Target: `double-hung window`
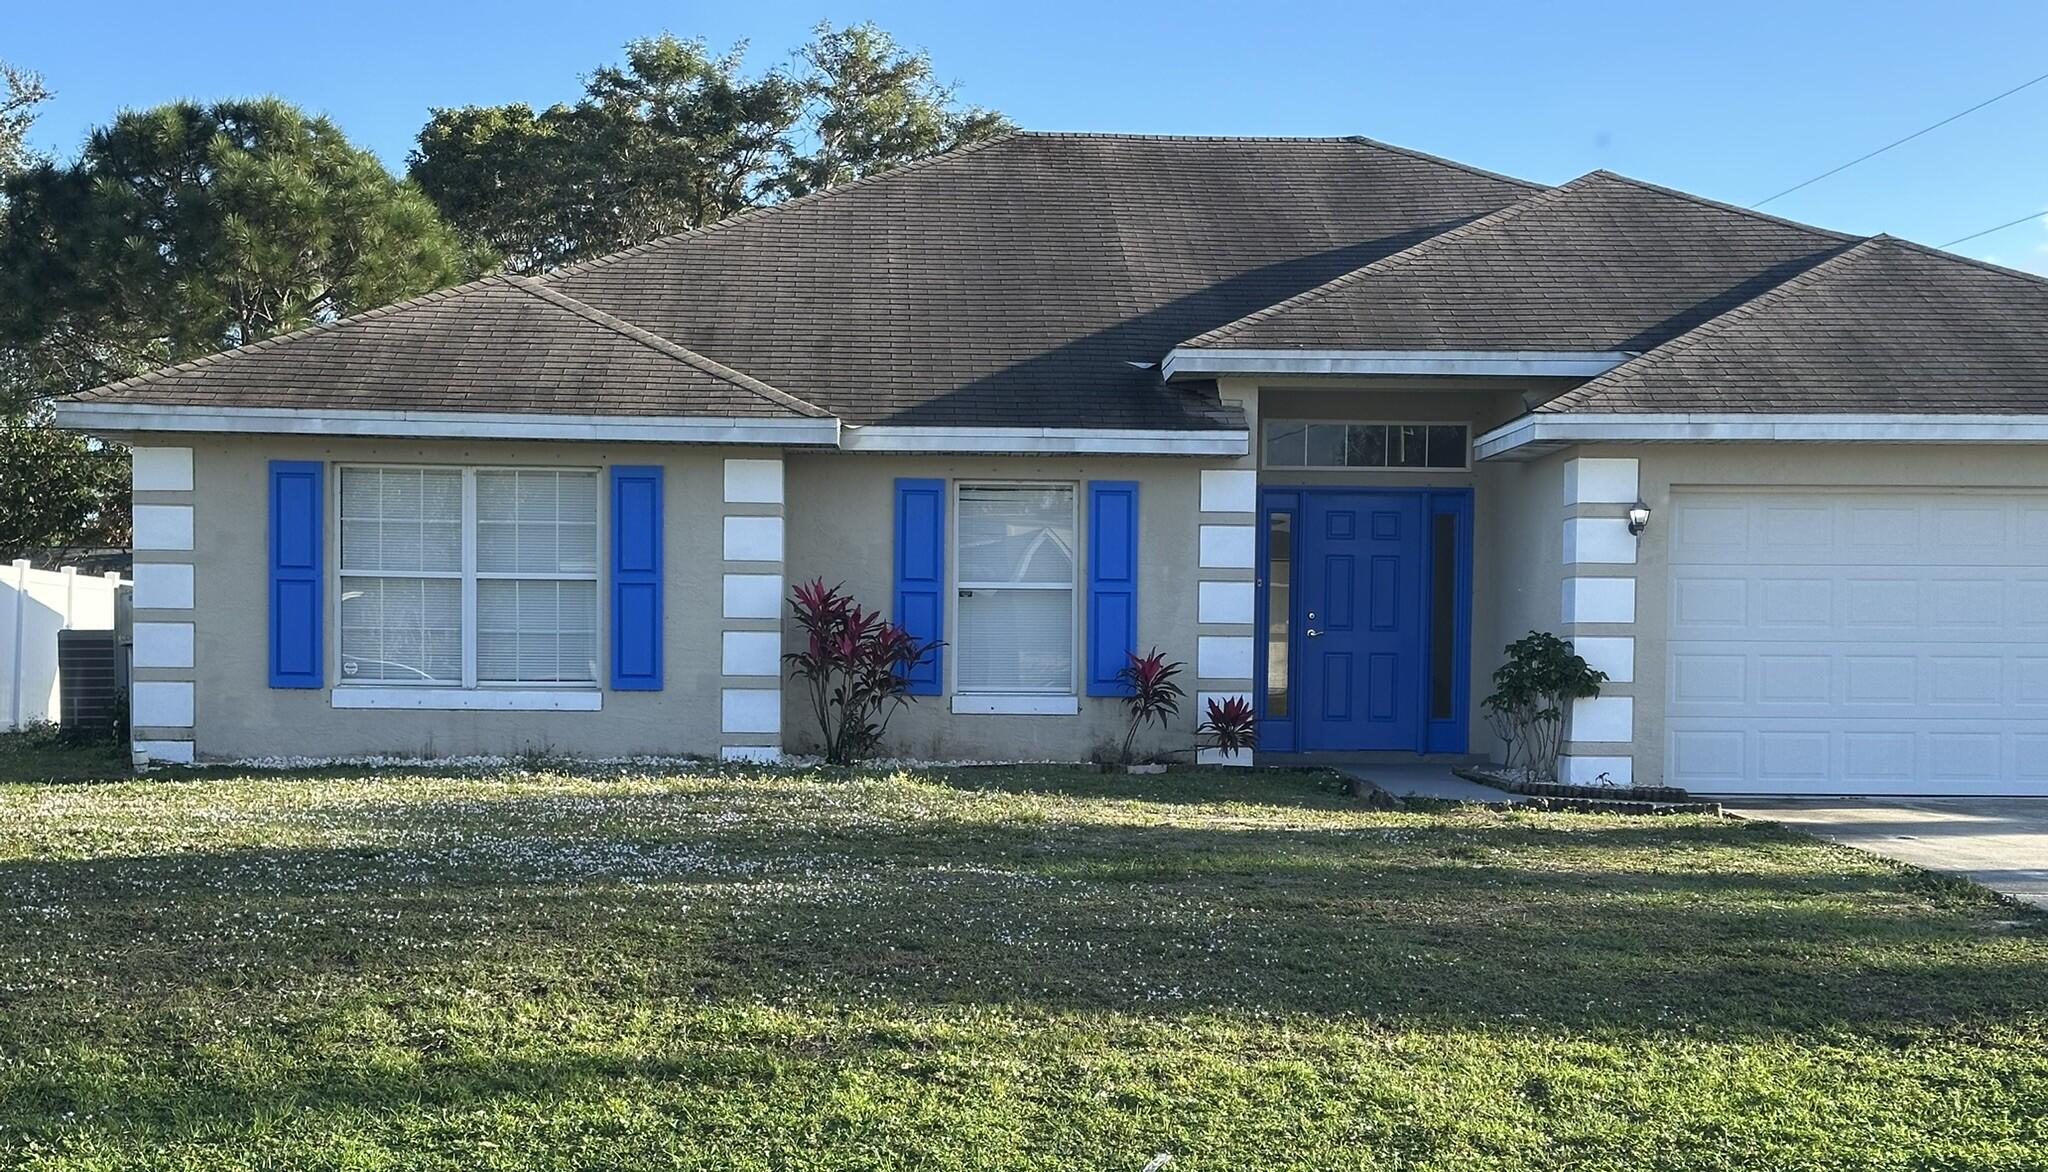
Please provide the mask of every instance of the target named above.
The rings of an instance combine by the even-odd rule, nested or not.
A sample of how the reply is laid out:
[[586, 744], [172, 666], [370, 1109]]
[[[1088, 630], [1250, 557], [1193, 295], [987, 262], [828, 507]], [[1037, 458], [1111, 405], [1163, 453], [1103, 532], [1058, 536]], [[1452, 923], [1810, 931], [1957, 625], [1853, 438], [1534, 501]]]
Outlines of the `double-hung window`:
[[592, 685], [598, 680], [598, 473], [585, 470], [344, 466], [340, 471], [340, 660], [343, 682], [461, 687], [504, 685]]
[[1071, 484], [962, 484], [958, 498], [956, 691], [963, 693], [1028, 693], [1070, 695], [1075, 692], [1076, 628], [1076, 493]]

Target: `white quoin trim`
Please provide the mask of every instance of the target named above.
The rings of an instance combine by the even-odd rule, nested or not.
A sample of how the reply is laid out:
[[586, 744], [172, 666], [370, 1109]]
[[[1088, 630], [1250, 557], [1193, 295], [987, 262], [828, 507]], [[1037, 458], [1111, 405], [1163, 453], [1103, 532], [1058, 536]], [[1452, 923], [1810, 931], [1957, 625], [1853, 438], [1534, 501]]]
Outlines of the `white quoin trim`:
[[1604, 672], [1611, 683], [1629, 683], [1634, 681], [1634, 638], [1630, 636], [1581, 636], [1572, 636], [1571, 642], [1575, 651], [1594, 669]]
[[733, 515], [723, 519], [723, 559], [730, 561], [750, 561], [779, 562], [783, 561], [784, 519], [777, 516], [755, 516]]
[[728, 503], [782, 504], [784, 500], [784, 477], [783, 462], [779, 459], [728, 458], [724, 462], [724, 500]]
[[189, 447], [138, 447], [130, 448], [131, 464], [131, 488], [136, 491], [189, 491], [193, 489], [193, 450]]
[[1633, 698], [1628, 696], [1599, 696], [1572, 700], [1568, 738], [1575, 743], [1631, 743], [1633, 736]]
[[1582, 504], [1632, 504], [1639, 499], [1639, 462], [1636, 458], [1580, 457], [1566, 461], [1565, 469], [1565, 502], [1567, 506]]
[[840, 447], [846, 450], [1010, 454], [1115, 454], [1213, 456], [1245, 456], [1249, 450], [1249, 432], [1243, 429], [1190, 430], [1085, 428], [928, 427], [875, 425], [846, 427], [840, 436]]
[[191, 505], [133, 505], [132, 510], [132, 548], [139, 550], [166, 551], [189, 551], [193, 549], [194, 525], [194, 511]]
[[194, 605], [194, 566], [184, 563], [136, 563], [132, 570], [133, 589], [132, 604], [137, 609], [191, 610]]
[[1478, 376], [1483, 377], [1566, 377], [1589, 378], [1614, 368], [1635, 355], [1618, 351], [1558, 351], [1384, 350], [1320, 349], [1209, 349], [1176, 347], [1161, 364], [1164, 377], [1225, 374]]
[[1630, 624], [1636, 620], [1636, 583], [1633, 577], [1574, 577], [1565, 579], [1563, 584], [1562, 621], [1567, 624]]
[[1882, 413], [1674, 413], [1564, 413], [1527, 415], [1484, 434], [1473, 445], [1477, 459], [1528, 459], [1576, 442], [1833, 442], [1999, 444], [2048, 443], [2048, 415]]
[[197, 406], [78, 401], [55, 404], [55, 423], [64, 428], [102, 432], [170, 432], [241, 433], [410, 438], [519, 439], [626, 442], [660, 442], [834, 446], [840, 441], [838, 419], [599, 415], [498, 412], [407, 411]]
[[132, 625], [132, 666], [140, 668], [190, 668], [194, 666], [194, 624], [190, 622], [157, 622], [135, 621]]

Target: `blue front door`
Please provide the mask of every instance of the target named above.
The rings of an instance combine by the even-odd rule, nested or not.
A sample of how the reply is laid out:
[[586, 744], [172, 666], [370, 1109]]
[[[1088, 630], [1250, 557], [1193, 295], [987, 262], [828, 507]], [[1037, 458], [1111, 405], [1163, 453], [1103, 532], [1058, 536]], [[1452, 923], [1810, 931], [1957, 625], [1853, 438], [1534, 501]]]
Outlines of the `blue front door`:
[[1425, 496], [1417, 492], [1320, 491], [1303, 494], [1300, 528], [1298, 625], [1299, 747], [1304, 750], [1422, 750], [1426, 679], [1425, 639], [1428, 626], [1424, 600], [1427, 540]]

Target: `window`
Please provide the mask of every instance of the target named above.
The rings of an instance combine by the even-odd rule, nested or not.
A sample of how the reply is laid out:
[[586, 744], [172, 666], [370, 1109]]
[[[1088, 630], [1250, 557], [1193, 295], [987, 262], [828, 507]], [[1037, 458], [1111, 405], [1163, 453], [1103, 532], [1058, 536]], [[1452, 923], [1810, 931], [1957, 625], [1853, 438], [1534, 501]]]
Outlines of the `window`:
[[1380, 469], [1467, 469], [1468, 429], [1465, 424], [1318, 422], [1274, 419], [1265, 424], [1265, 464], [1270, 467]]
[[1289, 716], [1289, 649], [1292, 597], [1292, 513], [1272, 510], [1268, 515], [1268, 565], [1265, 697], [1264, 716], [1282, 720]]
[[1071, 485], [968, 485], [959, 488], [956, 691], [1072, 694], [1075, 688], [1075, 646], [1076, 542], [1075, 491]]
[[598, 475], [593, 471], [344, 466], [340, 472], [340, 664], [345, 682], [466, 687], [500, 684], [591, 684], [597, 680], [597, 575]]

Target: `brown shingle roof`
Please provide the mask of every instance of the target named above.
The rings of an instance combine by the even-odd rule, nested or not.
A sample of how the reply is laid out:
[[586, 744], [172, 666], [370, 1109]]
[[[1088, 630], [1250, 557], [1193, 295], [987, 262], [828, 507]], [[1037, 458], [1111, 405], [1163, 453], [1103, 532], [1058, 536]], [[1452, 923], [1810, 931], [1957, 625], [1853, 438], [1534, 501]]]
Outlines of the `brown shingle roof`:
[[1142, 427], [1242, 426], [1216, 411], [1213, 387], [1165, 386], [1152, 364], [1180, 339], [1243, 315], [1522, 197], [1528, 184], [1362, 139], [1220, 139], [1020, 133], [554, 274], [549, 285], [802, 396], [857, 424]]
[[496, 276], [101, 387], [76, 397], [92, 401], [321, 409], [484, 411], [636, 416], [828, 417], [825, 411], [526, 278]]
[[1547, 412], [1947, 412], [2034, 413], [2048, 411], [2048, 281], [1881, 235], [1867, 240], [1681, 337], [1634, 359], [1539, 408]]
[[1184, 343], [1193, 348], [1534, 351], [1640, 351], [1658, 344], [1832, 255], [1855, 239], [1599, 171], [1543, 192]]

